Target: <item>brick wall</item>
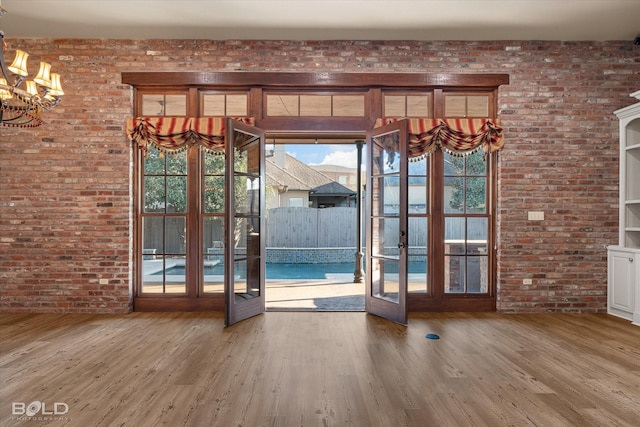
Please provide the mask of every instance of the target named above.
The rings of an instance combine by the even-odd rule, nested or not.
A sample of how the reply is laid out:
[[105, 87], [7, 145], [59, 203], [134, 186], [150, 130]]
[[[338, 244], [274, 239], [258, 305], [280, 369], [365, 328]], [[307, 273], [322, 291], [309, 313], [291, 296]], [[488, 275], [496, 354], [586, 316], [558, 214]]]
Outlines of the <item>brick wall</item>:
[[[540, 42], [501, 42], [241, 41], [24, 40], [8, 39], [9, 49], [21, 48], [31, 53], [31, 73], [38, 59], [47, 59], [62, 76], [66, 94], [62, 105], [45, 116], [47, 124], [34, 130], [0, 128], [0, 301], [3, 312], [126, 312], [130, 310], [131, 151], [124, 134], [124, 122], [131, 113], [131, 88], [120, 83], [121, 71], [295, 71], [457, 73], [510, 73], [511, 84], [500, 89], [499, 114], [507, 136], [506, 146], [499, 158], [498, 309], [503, 312], [605, 311], [606, 301], [606, 252], [603, 245], [617, 243], [617, 122], [612, 112], [633, 102], [627, 94], [640, 89], [640, 49], [630, 42], [582, 43]], [[526, 221], [528, 210], [545, 211], [545, 222]], [[533, 278], [533, 285], [522, 285], [524, 278]]]

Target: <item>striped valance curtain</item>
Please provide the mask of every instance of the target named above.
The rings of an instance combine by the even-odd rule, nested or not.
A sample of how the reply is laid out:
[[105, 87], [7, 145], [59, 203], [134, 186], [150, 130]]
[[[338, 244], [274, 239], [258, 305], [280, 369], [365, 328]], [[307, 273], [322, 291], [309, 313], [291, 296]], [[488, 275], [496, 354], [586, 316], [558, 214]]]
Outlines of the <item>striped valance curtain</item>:
[[[175, 153], [186, 149], [191, 145], [198, 145], [210, 152], [222, 154], [224, 150], [224, 140], [227, 117], [205, 117], [201, 118], [187, 117], [134, 117], [127, 120], [126, 133], [129, 139], [137, 144], [141, 151], [146, 154], [151, 145], [162, 152]], [[232, 118], [247, 124], [253, 125], [255, 119], [248, 117]]]
[[471, 154], [481, 149], [487, 154], [500, 150], [504, 144], [503, 130], [496, 119], [479, 118], [474, 119], [458, 118], [445, 119], [417, 118], [404, 119], [396, 118], [381, 118], [376, 120], [376, 127], [406, 119], [408, 123], [408, 135], [409, 157], [413, 161], [421, 159], [433, 152], [438, 147], [454, 155], [460, 155]]

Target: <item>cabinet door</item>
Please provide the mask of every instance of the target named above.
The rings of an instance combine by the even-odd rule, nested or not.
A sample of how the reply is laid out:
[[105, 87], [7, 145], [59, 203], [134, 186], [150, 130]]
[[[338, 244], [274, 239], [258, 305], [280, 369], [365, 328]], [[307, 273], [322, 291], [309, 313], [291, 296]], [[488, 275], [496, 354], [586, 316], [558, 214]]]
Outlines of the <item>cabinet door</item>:
[[635, 294], [634, 283], [634, 271], [635, 267], [634, 260], [634, 254], [629, 252], [610, 250], [608, 254], [609, 273], [608, 282], [608, 313], [630, 320], [633, 318]]
[[631, 279], [633, 280], [632, 287], [635, 287], [635, 309], [633, 315], [633, 324], [639, 326], [640, 326], [640, 263], [640, 253], [636, 252], [633, 263], [635, 265], [631, 267], [632, 273], [634, 275]]

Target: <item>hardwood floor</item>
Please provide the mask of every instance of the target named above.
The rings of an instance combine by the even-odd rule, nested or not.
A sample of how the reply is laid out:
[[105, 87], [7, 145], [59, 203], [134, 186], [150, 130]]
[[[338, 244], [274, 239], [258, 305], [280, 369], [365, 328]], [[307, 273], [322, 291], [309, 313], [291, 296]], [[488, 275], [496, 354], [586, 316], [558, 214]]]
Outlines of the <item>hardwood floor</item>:
[[[0, 320], [0, 425], [137, 426], [577, 426], [638, 426], [640, 419], [640, 328], [608, 315], [503, 315], [492, 313], [411, 314], [407, 328], [364, 313], [334, 312], [269, 312], [225, 329], [219, 313], [135, 313], [127, 315], [29, 315], [3, 314]], [[12, 414], [13, 402], [26, 404], [39, 400], [50, 413], [55, 402], [68, 404], [68, 412], [51, 421], [25, 421]], [[440, 340], [425, 339], [427, 333], [439, 334]]]

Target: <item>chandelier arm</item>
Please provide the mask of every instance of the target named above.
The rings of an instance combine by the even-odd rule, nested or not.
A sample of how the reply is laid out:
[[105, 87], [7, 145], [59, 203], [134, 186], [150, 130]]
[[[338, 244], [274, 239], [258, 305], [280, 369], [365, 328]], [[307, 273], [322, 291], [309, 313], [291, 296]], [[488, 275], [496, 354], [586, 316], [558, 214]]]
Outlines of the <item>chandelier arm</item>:
[[1, 51], [0, 60], [0, 67], [2, 71], [2, 73], [6, 81], [10, 84], [11, 84], [10, 74], [4, 59], [4, 49], [5, 45], [4, 38], [4, 33], [1, 29], [0, 32], [0, 47]]

